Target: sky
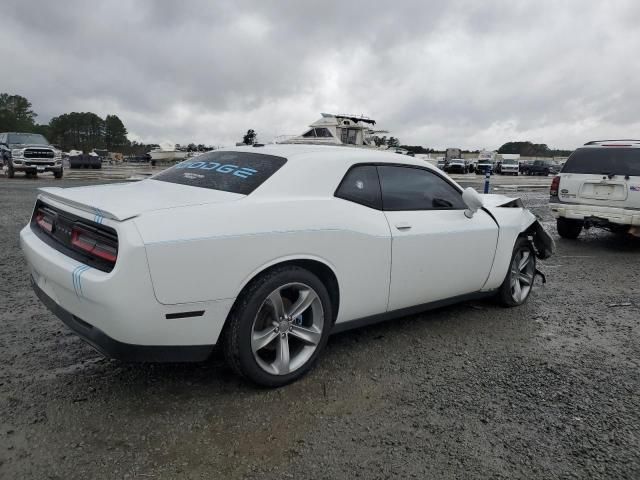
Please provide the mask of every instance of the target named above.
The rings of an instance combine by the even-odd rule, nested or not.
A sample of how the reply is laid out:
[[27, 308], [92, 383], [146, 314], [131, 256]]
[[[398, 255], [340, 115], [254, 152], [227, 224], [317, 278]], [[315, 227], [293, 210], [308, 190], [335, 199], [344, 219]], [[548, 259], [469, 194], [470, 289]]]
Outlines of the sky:
[[0, 57], [4, 59], [0, 76], [0, 92], [23, 95], [31, 101], [41, 124], [57, 115], [73, 111], [91, 111], [103, 116], [116, 113], [127, 126], [130, 139], [151, 143], [200, 143], [229, 146], [240, 140], [249, 127], [256, 130], [260, 142], [271, 142], [275, 136], [301, 133], [324, 112], [368, 115], [404, 144], [441, 148], [495, 149], [507, 141], [527, 140], [569, 150], [591, 139], [640, 137], [640, 61], [640, 3], [636, 0], [575, 0], [392, 1], [235, 1], [3, 0]]

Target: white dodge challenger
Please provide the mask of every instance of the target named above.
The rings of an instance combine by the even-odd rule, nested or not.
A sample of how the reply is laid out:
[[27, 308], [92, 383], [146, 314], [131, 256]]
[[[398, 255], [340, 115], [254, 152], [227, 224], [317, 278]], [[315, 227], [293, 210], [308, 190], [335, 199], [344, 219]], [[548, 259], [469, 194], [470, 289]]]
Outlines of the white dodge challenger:
[[29, 224], [21, 231], [20, 242], [29, 266], [33, 288], [43, 303], [77, 334], [106, 356], [127, 361], [194, 361], [206, 359], [216, 344], [221, 345], [233, 370], [264, 386], [281, 386], [298, 378], [313, 366], [331, 333], [468, 299], [493, 296], [509, 307], [526, 302], [537, 274], [536, 258], [547, 258], [554, 250], [553, 240], [519, 200], [496, 195], [481, 195], [469, 188], [465, 190], [436, 168], [407, 156], [355, 148], [303, 145], [275, 145], [215, 151], [190, 159], [141, 182], [86, 187], [41, 189]]

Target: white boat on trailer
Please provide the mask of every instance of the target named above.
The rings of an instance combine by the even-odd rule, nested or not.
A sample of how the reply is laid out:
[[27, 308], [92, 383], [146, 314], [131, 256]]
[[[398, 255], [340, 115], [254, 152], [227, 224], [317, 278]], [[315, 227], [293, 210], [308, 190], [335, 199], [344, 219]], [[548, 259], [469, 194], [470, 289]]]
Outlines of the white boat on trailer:
[[281, 136], [275, 139], [275, 143], [288, 144], [311, 144], [342, 145], [384, 149], [389, 148], [385, 145], [378, 147], [374, 141], [374, 137], [379, 134], [385, 134], [390, 133], [386, 130], [374, 130], [372, 127], [377, 123], [373, 119], [360, 115], [339, 114], [321, 113], [322, 117], [318, 120], [310, 125], [307, 131], [300, 135], [292, 136]]
[[157, 148], [150, 151], [149, 154], [152, 161], [177, 161], [182, 160], [186, 158], [188, 153], [187, 151]]

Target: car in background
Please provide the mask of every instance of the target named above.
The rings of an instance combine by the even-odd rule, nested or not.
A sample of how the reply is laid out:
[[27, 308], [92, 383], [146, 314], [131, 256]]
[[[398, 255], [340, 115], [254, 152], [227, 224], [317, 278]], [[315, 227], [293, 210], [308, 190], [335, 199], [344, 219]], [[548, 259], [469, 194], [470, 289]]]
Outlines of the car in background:
[[561, 168], [561, 165], [555, 162], [550, 162], [549, 167], [549, 171], [550, 175], [556, 175], [560, 172]]
[[571, 239], [577, 238], [582, 230], [596, 227], [605, 229], [618, 233], [629, 233], [640, 237], [640, 140], [605, 140], [589, 142], [577, 149], [571, 154], [558, 175], [553, 179], [550, 190], [550, 208], [556, 219], [558, 232], [561, 237]]
[[525, 164], [523, 171], [524, 174], [530, 176], [548, 176], [551, 172], [551, 168], [552, 163], [547, 160], [536, 160], [528, 164]]
[[84, 168], [97, 169], [102, 169], [102, 160], [100, 156], [95, 152], [83, 153], [80, 151], [73, 151], [73, 155], [70, 154], [68, 159], [70, 168], [73, 169], [80, 169]]
[[446, 166], [446, 160], [443, 158], [437, 160], [436, 167], [441, 170], [444, 171]]
[[17, 132], [2, 132], [0, 136], [0, 162], [9, 178], [13, 178], [16, 172], [23, 172], [27, 175], [36, 175], [40, 173], [51, 172], [57, 180], [63, 177], [62, 152], [51, 145], [43, 135], [33, 133]]
[[465, 174], [469, 172], [469, 168], [467, 162], [462, 159], [451, 159], [445, 168], [445, 172], [452, 173]]
[[533, 214], [517, 199], [496, 195], [481, 195], [471, 188], [463, 189], [445, 174], [421, 160], [385, 152], [318, 145], [273, 145], [218, 150], [194, 157], [141, 182], [72, 188], [42, 188], [30, 220], [20, 234], [20, 243], [27, 260], [33, 288], [41, 301], [75, 332], [108, 357], [132, 361], [182, 361], [207, 359], [216, 344], [221, 346], [232, 369], [259, 385], [274, 387], [290, 383], [312, 368], [332, 333], [474, 298], [494, 297], [505, 306], [521, 306], [530, 295], [537, 272], [536, 259], [551, 256], [554, 243]]
[[496, 173], [503, 175], [518, 175], [520, 166], [518, 160], [506, 159], [508, 160], [503, 160], [497, 165]]
[[491, 160], [489, 159], [479, 159], [476, 165], [475, 169], [475, 173], [478, 175], [486, 175], [487, 172], [492, 173], [493, 169], [493, 164]]

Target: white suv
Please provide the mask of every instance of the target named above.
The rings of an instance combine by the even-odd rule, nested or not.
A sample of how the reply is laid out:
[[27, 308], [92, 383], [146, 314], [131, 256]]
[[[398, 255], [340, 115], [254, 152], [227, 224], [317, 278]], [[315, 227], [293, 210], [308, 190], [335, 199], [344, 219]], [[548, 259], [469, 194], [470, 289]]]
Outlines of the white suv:
[[574, 151], [568, 159], [558, 175], [553, 179], [550, 191], [550, 207], [557, 220], [557, 228], [560, 237], [576, 239], [583, 228], [599, 227], [615, 232], [630, 233], [640, 237], [640, 140], [604, 140], [589, 142]]

